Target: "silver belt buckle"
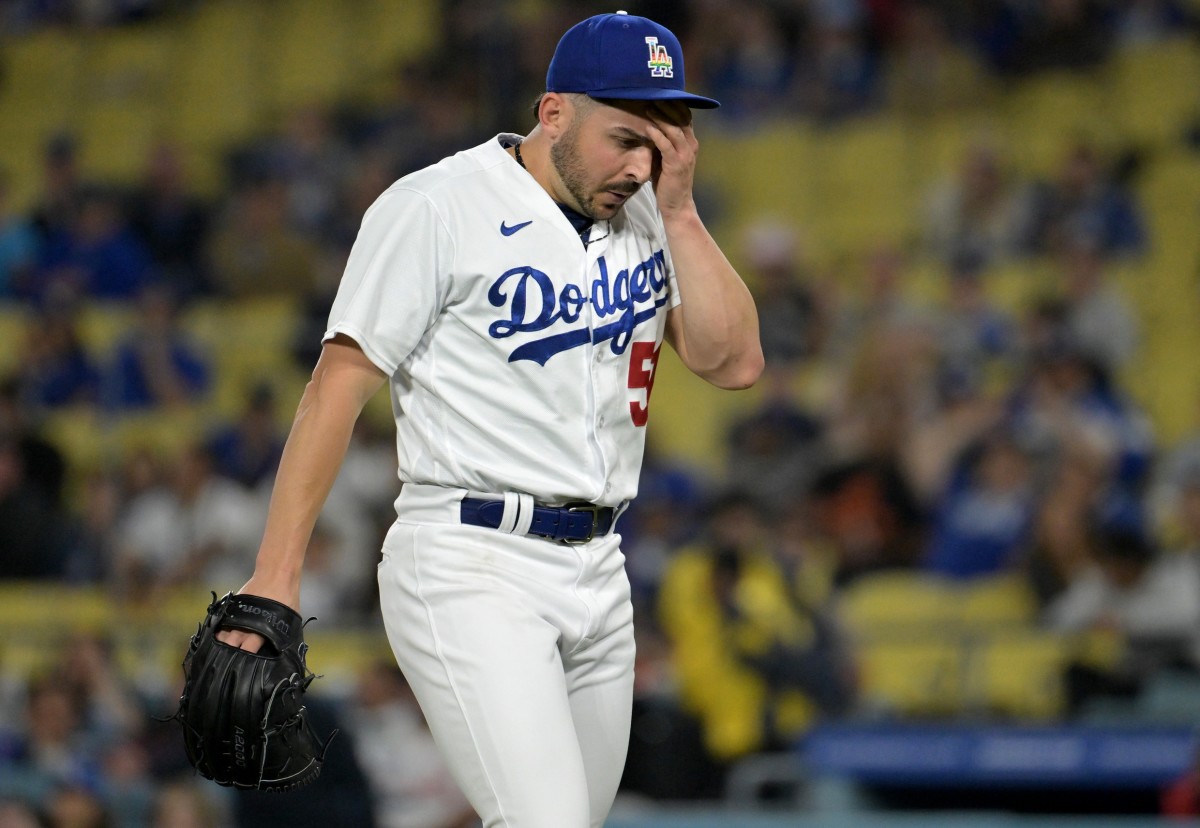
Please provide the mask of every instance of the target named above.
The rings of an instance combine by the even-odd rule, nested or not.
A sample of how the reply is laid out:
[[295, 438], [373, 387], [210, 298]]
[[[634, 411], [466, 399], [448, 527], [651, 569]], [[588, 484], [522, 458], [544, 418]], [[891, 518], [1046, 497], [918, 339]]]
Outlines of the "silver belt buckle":
[[598, 513], [602, 507], [586, 502], [574, 502], [563, 505], [568, 512], [587, 512], [591, 514], [591, 520], [586, 538], [581, 539], [563, 538], [563, 542], [569, 545], [580, 545], [585, 544], [594, 539], [596, 527], [598, 520]]

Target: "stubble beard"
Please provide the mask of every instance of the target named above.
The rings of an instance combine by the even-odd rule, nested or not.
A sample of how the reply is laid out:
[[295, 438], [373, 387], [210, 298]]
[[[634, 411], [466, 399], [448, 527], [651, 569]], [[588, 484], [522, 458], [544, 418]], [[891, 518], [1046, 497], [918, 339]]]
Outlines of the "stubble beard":
[[574, 119], [559, 140], [551, 145], [549, 155], [555, 170], [567, 191], [577, 203], [579, 212], [594, 221], [610, 219], [623, 209], [623, 204], [615, 209], [605, 208], [598, 209], [595, 202], [598, 195], [610, 189], [631, 195], [638, 189], [638, 185], [627, 182], [621, 182], [596, 190], [590, 188], [588, 177], [588, 169], [578, 148], [579, 128], [579, 119]]

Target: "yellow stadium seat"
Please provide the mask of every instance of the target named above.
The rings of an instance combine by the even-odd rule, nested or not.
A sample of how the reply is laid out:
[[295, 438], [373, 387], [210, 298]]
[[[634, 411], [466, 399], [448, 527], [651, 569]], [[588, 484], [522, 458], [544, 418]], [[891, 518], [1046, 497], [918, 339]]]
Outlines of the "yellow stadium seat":
[[822, 207], [818, 190], [817, 134], [812, 127], [794, 122], [765, 124], [761, 129], [744, 132], [717, 132], [705, 135], [701, 151], [703, 160], [697, 168], [702, 182], [718, 189], [734, 215], [753, 216], [763, 214], [765, 205], [770, 205], [770, 212], [781, 220], [806, 227], [818, 218]]
[[1149, 146], [1168, 146], [1179, 141], [1186, 126], [1200, 111], [1200, 47], [1190, 35], [1182, 35], [1170, 40], [1123, 49], [1115, 54], [1107, 70], [1115, 103], [1117, 119], [1130, 140]]
[[1036, 597], [1027, 579], [1019, 575], [1001, 574], [984, 577], [963, 583], [957, 589], [956, 598], [963, 631], [974, 632], [992, 632], [1034, 625], [1038, 610]]
[[24, 127], [28, 132], [40, 134], [45, 137], [70, 127], [79, 101], [79, 94], [84, 68], [84, 40], [73, 32], [55, 28], [46, 28], [22, 37], [6, 41], [4, 45], [4, 82], [0, 86], [0, 122], [5, 128]]
[[991, 713], [998, 713], [1022, 719], [1051, 720], [1063, 713], [1065, 699], [1063, 677], [1070, 649], [1063, 638], [1048, 633], [1028, 630], [1009, 634], [998, 634], [982, 640], [972, 661], [974, 667], [971, 681], [980, 696], [971, 700]]
[[351, 28], [355, 14], [348, 12], [341, 4], [318, 0], [290, 0], [285, 15], [281, 15], [266, 29], [262, 52], [264, 103], [270, 112], [283, 113], [295, 107], [320, 102], [331, 103], [353, 86], [358, 44], [353, 40]]
[[1008, 136], [1006, 141], [1014, 165], [1025, 174], [1049, 175], [1059, 166], [1065, 150], [1073, 141], [1082, 136], [1106, 146], [1116, 142], [1118, 131], [1111, 121], [1107, 90], [1102, 76], [1098, 74], [1084, 74], [1066, 71], [1056, 71], [1045, 73], [1023, 80], [1006, 94], [1002, 104]]
[[436, 44], [441, 30], [441, 4], [436, 0], [406, 0], [400, 3], [393, 0], [363, 0], [352, 15], [354, 52], [352, 57], [359, 65], [359, 76], [367, 76], [379, 72], [392, 72], [400, 63], [418, 60], [427, 55]]
[[102, 30], [85, 38], [83, 94], [76, 115], [83, 164], [93, 176], [130, 185], [140, 177], [150, 149], [158, 138], [168, 131], [168, 98], [174, 66], [172, 52], [177, 32], [168, 24], [156, 23], [151, 25]]
[[64, 456], [70, 469], [76, 474], [83, 473], [116, 463], [120, 459], [115, 448], [108, 441], [108, 433], [106, 425], [93, 406], [79, 406], [54, 410], [44, 417], [41, 424], [45, 436]]
[[64, 635], [76, 629], [101, 629], [109, 623], [113, 616], [110, 600], [101, 588], [65, 586], [57, 583], [36, 581], [0, 581], [0, 628], [11, 629], [26, 627], [41, 634]]
[[118, 302], [89, 302], [81, 307], [77, 321], [79, 334], [85, 349], [95, 359], [105, 362], [109, 359], [114, 348], [134, 330], [136, 315], [136, 311], [131, 304]]
[[956, 606], [954, 590], [945, 580], [919, 571], [895, 570], [863, 575], [842, 589], [839, 611], [846, 624], [856, 634], [866, 637], [881, 635], [892, 637], [905, 634], [924, 635], [949, 630], [955, 618]]
[[175, 54], [176, 67], [172, 77], [170, 97], [173, 102], [170, 112], [175, 137], [190, 147], [206, 150], [222, 149], [234, 141], [248, 137], [264, 125], [267, 114], [263, 109], [262, 44], [265, 30], [272, 24], [270, 5], [236, 0], [216, 0], [193, 8], [182, 26], [179, 48]]
[[842, 253], [854, 253], [871, 247], [881, 242], [902, 243], [917, 237], [919, 233], [915, 196], [918, 187], [909, 160], [919, 148], [917, 142], [897, 119], [877, 118], [847, 124], [821, 132], [815, 144], [812, 175], [815, 182], [815, 193], [820, 205], [812, 220], [817, 232], [825, 238], [832, 249]]
[[960, 649], [956, 641], [933, 638], [907, 639], [899, 638], [863, 642], [856, 651], [862, 694], [869, 705], [880, 705], [894, 713], [913, 716], [947, 716], [963, 712], [963, 670]]

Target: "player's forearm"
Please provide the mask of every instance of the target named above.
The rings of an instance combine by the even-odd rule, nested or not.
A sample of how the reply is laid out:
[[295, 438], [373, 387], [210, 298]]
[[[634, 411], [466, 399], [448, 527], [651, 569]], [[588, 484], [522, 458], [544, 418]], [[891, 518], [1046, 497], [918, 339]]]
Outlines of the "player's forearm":
[[314, 527], [343, 461], [357, 419], [370, 395], [360, 382], [339, 372], [323, 371], [320, 364], [304, 392], [283, 452], [272, 494], [265, 530], [256, 561], [255, 577], [298, 588], [305, 553]]
[[673, 314], [679, 318], [673, 326], [673, 345], [688, 368], [717, 386], [734, 389], [747, 388], [757, 380], [763, 369], [757, 310], [749, 290], [695, 213], [665, 221], [682, 302]]

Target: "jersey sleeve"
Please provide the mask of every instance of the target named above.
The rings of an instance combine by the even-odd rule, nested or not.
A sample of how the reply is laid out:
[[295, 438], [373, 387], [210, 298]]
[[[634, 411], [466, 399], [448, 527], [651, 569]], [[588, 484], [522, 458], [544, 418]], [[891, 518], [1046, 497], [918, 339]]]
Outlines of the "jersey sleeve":
[[388, 190], [366, 211], [330, 311], [324, 342], [341, 333], [356, 341], [371, 362], [391, 376], [422, 339], [444, 305], [454, 247], [448, 229], [429, 199], [419, 192], [398, 187]]

